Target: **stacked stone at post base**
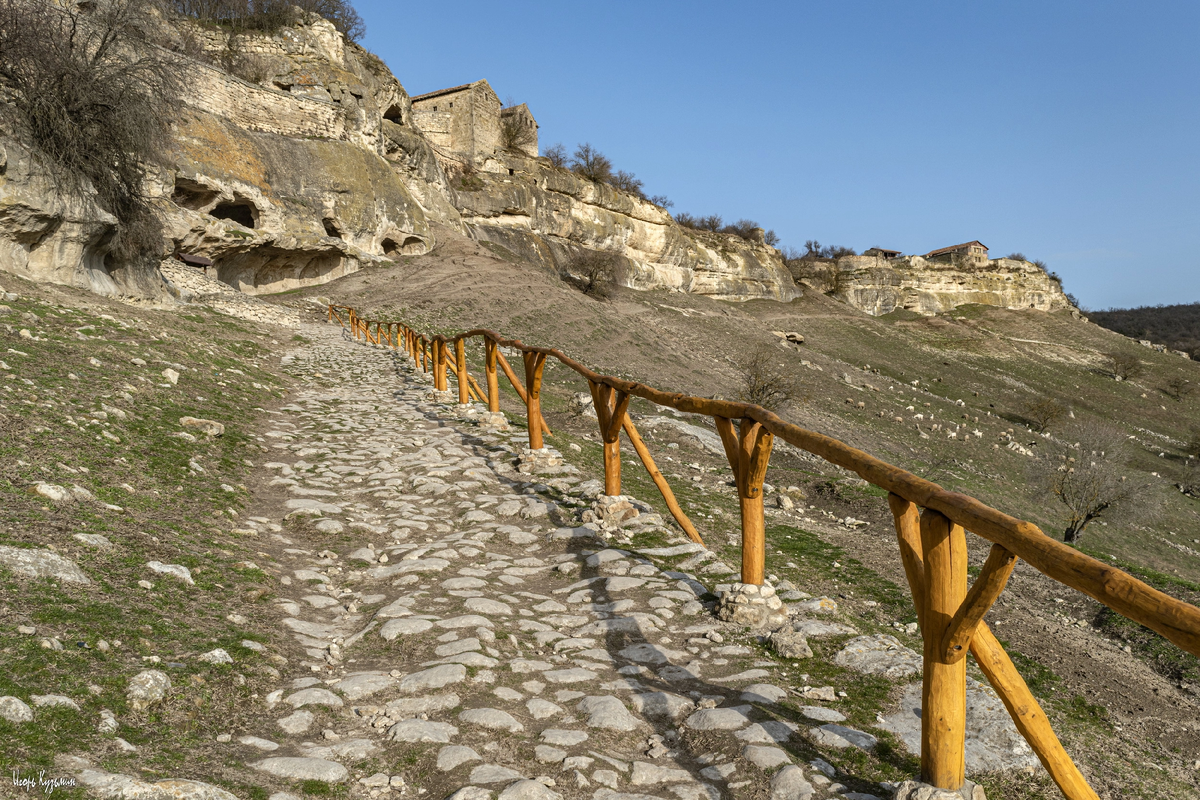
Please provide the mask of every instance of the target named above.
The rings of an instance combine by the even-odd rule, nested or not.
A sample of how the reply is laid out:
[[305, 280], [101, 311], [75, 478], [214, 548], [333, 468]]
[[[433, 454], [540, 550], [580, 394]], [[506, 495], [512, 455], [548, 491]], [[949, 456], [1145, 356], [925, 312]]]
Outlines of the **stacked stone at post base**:
[[574, 465], [566, 464], [560, 452], [549, 446], [538, 449], [526, 447], [521, 450], [517, 459], [517, 472], [526, 475], [577, 475], [579, 471]]
[[721, 620], [756, 628], [777, 628], [787, 623], [788, 613], [782, 602], [776, 595], [774, 588], [767, 584], [760, 585], [737, 583], [721, 592], [716, 611], [717, 617]]
[[970, 781], [965, 781], [962, 787], [958, 790], [941, 789], [918, 781], [905, 781], [897, 787], [894, 800], [987, 800], [984, 789]]

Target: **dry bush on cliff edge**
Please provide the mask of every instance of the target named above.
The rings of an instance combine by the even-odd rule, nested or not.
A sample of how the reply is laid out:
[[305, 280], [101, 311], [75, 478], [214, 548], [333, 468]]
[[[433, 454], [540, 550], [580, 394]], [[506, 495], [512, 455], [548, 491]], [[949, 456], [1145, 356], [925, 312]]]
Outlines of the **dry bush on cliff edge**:
[[[502, 112], [500, 124], [500, 143], [504, 149], [513, 152], [521, 152], [537, 142], [536, 129], [526, 124], [526, 120], [516, 114], [506, 114]], [[512, 108], [517, 104], [509, 99], [506, 103], [506, 108]]]
[[12, 91], [12, 125], [30, 144], [61, 190], [82, 196], [94, 188], [98, 203], [117, 218], [119, 224], [110, 249], [120, 262], [156, 253], [162, 244], [161, 223], [143, 188], [147, 166], [161, 164], [179, 89], [173, 68], [158, 51], [143, 46], [140, 24], [150, 5], [148, 0], [115, 0], [89, 11], [70, 6], [63, 8], [34, 0], [0, 0], [0, 80]]

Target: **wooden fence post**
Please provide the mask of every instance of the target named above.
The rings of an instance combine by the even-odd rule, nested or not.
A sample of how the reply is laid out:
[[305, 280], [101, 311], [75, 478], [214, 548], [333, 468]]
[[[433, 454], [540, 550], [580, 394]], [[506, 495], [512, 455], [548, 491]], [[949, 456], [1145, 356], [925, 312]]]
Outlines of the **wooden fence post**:
[[965, 722], [966, 660], [961, 658], [951, 663], [945, 658], [942, 643], [953, 619], [967, 595], [967, 550], [964, 530], [937, 511], [926, 509], [921, 517], [920, 524], [925, 576], [924, 651], [924, 672], [922, 702], [922, 736], [921, 759], [923, 780], [941, 789], [959, 790], [965, 778], [964, 752]]
[[462, 337], [455, 339], [456, 376], [458, 387], [458, 400], [459, 404], [469, 404], [469, 388], [466, 364], [465, 348], [465, 344]]
[[441, 392], [448, 391], [447, 370], [447, 355], [445, 341], [440, 337], [434, 338], [434, 367], [435, 389]]
[[542, 421], [540, 406], [540, 389], [546, 356], [540, 353], [523, 352], [523, 357], [526, 375], [527, 412], [528, 419], [529, 445], [532, 450], [539, 450], [543, 448]]
[[626, 392], [616, 392], [611, 386], [589, 382], [589, 388], [592, 395], [602, 440], [606, 496], [619, 496], [621, 492], [620, 433], [625, 419], [630, 397]]
[[497, 353], [498, 345], [492, 339], [485, 337], [484, 341], [485, 349], [485, 372], [487, 387], [487, 398], [489, 411], [494, 413], [500, 411], [499, 392], [499, 384], [497, 370]]
[[748, 418], [740, 419], [739, 430], [734, 431], [731, 419], [716, 416], [717, 427], [733, 472], [738, 491], [742, 525], [742, 583], [762, 585], [765, 575], [765, 517], [762, 488], [769, 462], [774, 436], [758, 422]]

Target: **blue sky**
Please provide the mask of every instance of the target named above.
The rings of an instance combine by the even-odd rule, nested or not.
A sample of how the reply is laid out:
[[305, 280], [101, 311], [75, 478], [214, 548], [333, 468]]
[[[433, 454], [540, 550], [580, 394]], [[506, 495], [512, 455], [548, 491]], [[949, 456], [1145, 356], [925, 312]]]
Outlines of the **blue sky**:
[[666, 3], [437, 2], [413, 3], [356, 0], [368, 28], [363, 44], [385, 60], [411, 95], [486, 78], [500, 97], [528, 103], [540, 125], [541, 144], [589, 142], [644, 181], [647, 193], [667, 195], [677, 211], [755, 219], [801, 249], [806, 239], [864, 249], [876, 245], [917, 253], [978, 238], [997, 256], [1015, 251], [1046, 261], [1087, 308], [1200, 301], [1200, 2], [912, 2]]

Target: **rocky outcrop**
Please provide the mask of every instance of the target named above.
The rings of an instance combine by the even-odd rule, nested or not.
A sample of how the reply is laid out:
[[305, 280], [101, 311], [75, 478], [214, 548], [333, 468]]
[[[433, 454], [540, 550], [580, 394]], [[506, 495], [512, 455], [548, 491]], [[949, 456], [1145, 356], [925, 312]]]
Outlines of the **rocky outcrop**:
[[153, 262], [143, 265], [116, 264], [108, 255], [117, 220], [98, 205], [90, 195], [64, 192], [46, 172], [23, 144], [8, 136], [0, 136], [0, 269], [32, 280], [79, 286], [104, 295], [129, 295], [143, 297], [166, 296]]
[[974, 303], [1017, 309], [1028, 308], [1049, 311], [1072, 307], [1058, 282], [1031, 262], [1003, 259], [990, 260], [985, 267], [966, 267], [947, 260], [932, 260], [917, 256], [888, 259], [872, 256], [849, 256], [835, 261], [802, 262], [795, 270], [797, 281], [831, 295], [873, 316], [904, 310], [926, 315], [938, 314], [962, 305]]
[[[146, 191], [157, 198], [166, 233], [161, 255], [183, 252], [210, 258], [221, 281], [248, 293], [272, 292], [321, 283], [372, 265], [385, 265], [405, 255], [426, 253], [434, 244], [429, 218], [458, 227], [446, 177], [411, 127], [411, 107], [405, 89], [376, 57], [345, 41], [328, 21], [315, 16], [274, 34], [241, 34], [231, 40], [228, 33], [179, 21], [164, 26], [156, 38], [183, 74], [184, 89], [167, 167], [150, 174]], [[4, 164], [0, 169], [0, 267], [34, 280], [82, 286], [102, 293], [168, 299], [155, 253], [140, 270], [115, 262], [108, 252], [117, 221], [88, 197], [59, 193], [19, 142], [3, 139]], [[232, 58], [253, 81], [240, 78], [219, 66]], [[393, 140], [407, 143], [402, 158]], [[192, 56], [169, 55], [170, 49], [190, 52]]]
[[666, 289], [707, 295], [727, 300], [772, 299], [785, 302], [797, 296], [796, 285], [784, 267], [778, 251], [762, 242], [747, 241], [736, 235], [698, 232], [678, 225], [665, 209], [605, 184], [592, 182], [566, 170], [552, 167], [547, 160], [498, 156], [485, 162], [470, 182], [462, 181], [454, 199], [464, 222], [476, 238], [499, 244], [532, 262], [559, 272], [569, 272], [581, 249], [605, 251], [619, 256], [623, 266], [620, 283], [633, 289]]

